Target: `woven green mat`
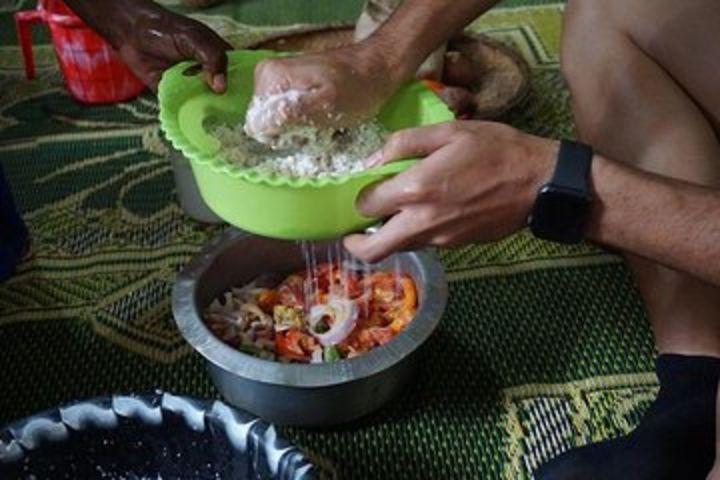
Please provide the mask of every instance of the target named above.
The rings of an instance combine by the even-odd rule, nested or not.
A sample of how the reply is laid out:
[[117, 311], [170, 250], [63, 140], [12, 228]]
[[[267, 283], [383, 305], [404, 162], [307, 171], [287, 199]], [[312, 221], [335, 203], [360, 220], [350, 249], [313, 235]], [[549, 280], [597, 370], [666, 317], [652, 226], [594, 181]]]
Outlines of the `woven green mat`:
[[[216, 6], [204, 10], [206, 13], [231, 17], [248, 24], [263, 25], [284, 25], [296, 23], [313, 23], [352, 22], [359, 14], [366, 0], [233, 0], [226, 0]], [[498, 7], [533, 6], [557, 3], [557, 0], [504, 0], [498, 3]], [[163, 4], [183, 13], [190, 13], [192, 9], [181, 5], [179, 0], [158, 0]]]
[[[62, 90], [50, 47], [36, 48], [40, 79], [24, 82], [18, 50], [10, 39], [11, 1], [0, 5], [0, 102], [0, 157], [34, 240], [34, 256], [19, 267], [18, 275], [0, 288], [0, 423], [70, 400], [109, 393], [159, 389], [208, 397], [217, 396], [199, 359], [182, 341], [171, 318], [169, 298], [174, 275], [201, 246], [220, 230], [188, 221], [176, 203], [168, 153], [158, 134], [156, 101], [150, 95], [128, 104], [109, 107], [79, 107]], [[630, 431], [657, 391], [652, 369], [653, 347], [642, 308], [626, 269], [617, 256], [589, 247], [565, 248], [537, 241], [523, 233], [497, 244], [440, 252], [451, 283], [449, 308], [436, 335], [425, 349], [424, 369], [414, 385], [390, 406], [354, 425], [323, 432], [284, 429], [284, 434], [338, 472], [338, 478], [405, 479], [472, 478], [528, 478], [536, 465], [570, 447]], [[573, 135], [567, 95], [557, 71], [561, 8], [558, 4], [496, 10], [472, 27], [509, 43], [523, 53], [532, 66], [532, 96], [506, 119], [520, 128], [544, 135]], [[240, 46], [268, 34], [273, 28], [248, 27], [224, 16], [201, 16]]]

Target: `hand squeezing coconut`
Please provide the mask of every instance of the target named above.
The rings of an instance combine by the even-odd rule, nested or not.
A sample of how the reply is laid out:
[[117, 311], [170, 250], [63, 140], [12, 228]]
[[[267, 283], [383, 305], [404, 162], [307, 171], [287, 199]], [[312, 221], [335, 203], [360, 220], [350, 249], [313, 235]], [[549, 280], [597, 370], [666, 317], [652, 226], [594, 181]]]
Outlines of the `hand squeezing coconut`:
[[[255, 71], [255, 93], [247, 110], [244, 131], [247, 136], [275, 152], [263, 154], [264, 160], [254, 164], [242, 163], [246, 166], [290, 176], [318, 176], [344, 174], [362, 170], [366, 159], [382, 147], [387, 132], [374, 118], [382, 105], [395, 89], [382, 75], [378, 64], [363, 57], [365, 50], [357, 45], [330, 52], [262, 62]], [[230, 154], [238, 159], [240, 155]]]
[[364, 160], [384, 145], [386, 130], [377, 121], [365, 122], [346, 127], [341, 124], [317, 126], [297, 112], [308, 93], [295, 89], [288, 89], [281, 92], [255, 96], [251, 101], [247, 111], [245, 124], [241, 126], [217, 125], [212, 132], [220, 143], [225, 160], [245, 168], [252, 168], [258, 171], [292, 177], [318, 177], [349, 174], [364, 169]]
[[[246, 114], [244, 130], [248, 136], [274, 150], [294, 150], [309, 146], [316, 145], [320, 148], [331, 141], [335, 130], [329, 127], [317, 127], [309, 123], [303, 124], [301, 111], [303, 104], [302, 98], [307, 96], [308, 92], [295, 89], [290, 89], [275, 93], [254, 96], [251, 101]], [[300, 121], [296, 124], [291, 121], [295, 119]]]
[[[474, 84], [475, 74], [467, 60], [456, 52], [447, 52], [444, 47], [436, 48], [455, 31], [454, 20], [431, 34], [415, 37], [398, 34], [417, 27], [416, 22], [431, 22], [433, 17], [412, 7], [403, 8], [407, 11], [388, 20], [391, 12], [400, 4], [399, 0], [374, 0], [368, 2], [365, 12], [357, 23], [355, 44], [323, 52], [260, 62], [255, 73], [255, 96], [249, 110], [246, 126], [246, 133], [260, 142], [274, 145], [278, 148], [312, 139], [318, 129], [328, 128], [333, 131], [355, 125], [373, 118], [396, 90], [411, 78], [442, 80], [444, 84], [438, 94], [460, 119], [469, 116], [474, 108], [473, 97], [467, 86]], [[464, 6], [449, 14], [459, 20], [469, 16], [463, 10], [470, 7]]]
[[375, 117], [381, 107], [402, 82], [388, 76], [386, 66], [376, 55], [376, 51], [363, 45], [355, 45], [319, 54], [310, 54], [287, 58], [262, 61], [256, 68], [254, 96], [249, 106], [246, 118], [245, 131], [251, 137], [262, 143], [281, 148], [296, 146], [315, 139], [318, 133], [325, 140], [337, 131], [358, 125]]

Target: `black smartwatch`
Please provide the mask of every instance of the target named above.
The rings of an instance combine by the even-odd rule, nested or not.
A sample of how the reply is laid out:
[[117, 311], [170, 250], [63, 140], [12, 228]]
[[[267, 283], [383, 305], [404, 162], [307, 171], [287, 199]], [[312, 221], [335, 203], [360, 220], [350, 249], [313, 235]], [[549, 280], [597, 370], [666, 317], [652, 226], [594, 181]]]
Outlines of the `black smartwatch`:
[[571, 244], [578, 243], [583, 240], [590, 216], [591, 210], [591, 199], [589, 183], [589, 177], [593, 154], [593, 150], [590, 146], [577, 142], [563, 140], [560, 145], [556, 166], [552, 179], [540, 189], [528, 219], [528, 226], [535, 237], [560, 243]]

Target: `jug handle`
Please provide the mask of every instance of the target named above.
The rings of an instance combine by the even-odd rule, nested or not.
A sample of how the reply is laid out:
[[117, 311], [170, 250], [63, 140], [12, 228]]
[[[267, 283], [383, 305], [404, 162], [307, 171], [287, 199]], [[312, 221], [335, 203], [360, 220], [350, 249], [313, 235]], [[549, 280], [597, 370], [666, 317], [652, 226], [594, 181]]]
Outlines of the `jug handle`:
[[31, 80], [35, 78], [35, 67], [32, 47], [31, 28], [32, 24], [44, 22], [42, 12], [35, 10], [15, 12], [14, 18], [18, 40], [21, 47], [24, 60], [25, 70], [27, 79]]

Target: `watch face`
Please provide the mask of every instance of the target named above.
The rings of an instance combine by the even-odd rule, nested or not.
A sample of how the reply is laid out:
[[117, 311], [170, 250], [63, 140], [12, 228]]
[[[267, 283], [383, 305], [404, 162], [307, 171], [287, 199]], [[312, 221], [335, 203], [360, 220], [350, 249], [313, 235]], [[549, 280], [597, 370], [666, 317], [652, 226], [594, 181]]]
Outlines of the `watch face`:
[[529, 223], [530, 228], [536, 237], [563, 243], [578, 243], [583, 239], [590, 211], [590, 197], [550, 185], [543, 187], [536, 200]]

